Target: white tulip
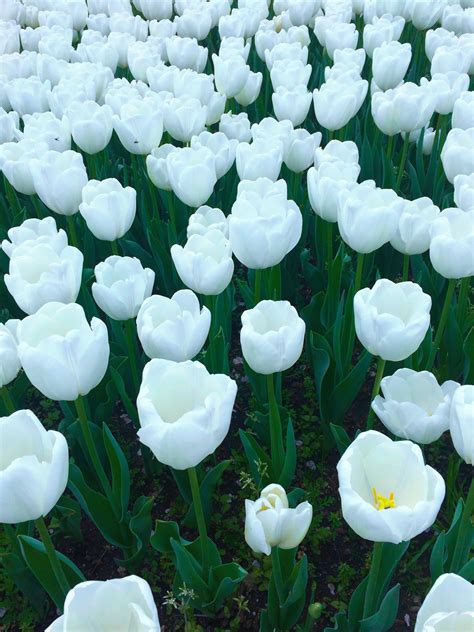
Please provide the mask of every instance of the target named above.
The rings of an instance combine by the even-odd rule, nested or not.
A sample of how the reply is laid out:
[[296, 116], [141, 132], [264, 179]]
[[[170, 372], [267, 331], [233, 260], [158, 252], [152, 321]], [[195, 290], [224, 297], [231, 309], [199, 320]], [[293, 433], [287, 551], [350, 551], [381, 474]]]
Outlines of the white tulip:
[[436, 73], [432, 74], [432, 78], [429, 82], [421, 80], [421, 85], [432, 91], [435, 104], [435, 112], [445, 115], [452, 112], [456, 101], [460, 96], [464, 92], [468, 89], [469, 83], [469, 77], [466, 73], [462, 73], [455, 71], [450, 71], [446, 73]]
[[240, 180], [255, 180], [262, 177], [268, 178], [273, 181], [277, 180], [280, 173], [283, 160], [283, 147], [280, 141], [276, 140], [272, 142], [261, 139], [255, 140], [251, 143], [241, 142], [236, 149], [236, 167]]
[[203, 235], [210, 230], [219, 230], [228, 239], [228, 219], [220, 209], [207, 206], [201, 206], [189, 217], [187, 229], [187, 236], [188, 240], [193, 234]]
[[359, 161], [359, 154], [357, 146], [353, 141], [346, 141], [332, 140], [323, 147], [319, 147], [315, 150], [314, 157], [314, 164], [317, 169], [323, 162], [340, 161], [347, 164], [353, 165], [357, 165]]
[[141, 428], [138, 432], [140, 441], [150, 448], [159, 461], [176, 469], [181, 470], [194, 467], [216, 450], [228, 433], [237, 389], [236, 383], [225, 374], [211, 375], [201, 363], [189, 361], [179, 363], [162, 359], [153, 359], [145, 366], [142, 382], [137, 400], [137, 406]]
[[49, 109], [48, 102], [48, 93], [50, 92], [51, 86], [49, 82], [41, 82], [39, 78], [35, 76], [25, 78], [21, 77], [8, 82], [5, 87], [6, 94], [10, 103], [11, 108], [17, 112], [20, 117], [26, 114], [32, 114], [36, 112], [45, 112]]
[[197, 135], [204, 130], [206, 124], [207, 110], [207, 106], [201, 104], [198, 99], [191, 97], [181, 97], [169, 100], [164, 106], [164, 126], [167, 132], [175, 139], [182, 142], [189, 142], [193, 136]]
[[89, 326], [82, 306], [73, 303], [68, 305], [52, 302], [43, 306], [34, 314], [23, 319], [18, 326], [17, 332], [19, 357], [23, 368], [29, 380], [42, 394], [51, 399], [71, 401], [77, 399], [79, 395], [87, 395], [103, 378], [107, 369], [109, 356], [109, 347], [106, 324], [94, 317]]
[[393, 375], [383, 378], [381, 382], [381, 389], [384, 397], [378, 394], [372, 403], [372, 408], [387, 429], [396, 436], [422, 444], [428, 444], [437, 440], [449, 427], [449, 416], [452, 396], [458, 387], [458, 383], [450, 380], [445, 382], [440, 386], [433, 374], [427, 371], [418, 372], [405, 368], [396, 371]]
[[248, 76], [245, 84], [241, 91], [236, 94], [234, 98], [241, 105], [245, 107], [255, 102], [259, 95], [261, 89], [263, 77], [262, 73], [258, 72], [250, 72]]
[[449, 426], [452, 440], [455, 448], [459, 455], [467, 464], [474, 465], [474, 428], [473, 424], [474, 414], [474, 385], [463, 385], [456, 390], [452, 398]]
[[31, 195], [35, 193], [33, 178], [31, 170], [31, 161], [44, 155], [48, 150], [48, 145], [44, 142], [39, 142], [29, 138], [25, 138], [17, 142], [6, 142], [0, 145], [0, 167], [3, 173], [12, 186], [20, 193], [27, 195]]
[[55, 251], [59, 253], [68, 245], [67, 235], [63, 229], [58, 230], [54, 218], [48, 217], [43, 219], [30, 218], [26, 220], [20, 225], [9, 229], [7, 234], [10, 241], [5, 238], [2, 242], [1, 247], [8, 257], [12, 257], [16, 249], [23, 244], [27, 244], [30, 248], [40, 243], [46, 243], [52, 246]]
[[8, 524], [27, 522], [47, 515], [55, 505], [65, 490], [67, 482], [69, 465], [68, 458], [68, 447], [65, 437], [59, 432], [45, 429], [31, 410], [19, 410], [7, 417], [0, 417], [0, 495], [2, 499], [0, 510], [0, 522]]
[[471, 66], [470, 56], [464, 48], [460, 46], [458, 40], [457, 45], [439, 46], [434, 53], [431, 62], [430, 75], [443, 74], [452, 71], [465, 73], [470, 71], [470, 64]]
[[307, 86], [311, 75], [312, 69], [310, 64], [304, 65], [299, 59], [289, 60], [281, 59], [274, 63], [270, 74], [273, 90], [275, 91], [280, 87], [285, 87], [289, 90], [296, 85], [302, 85]]
[[216, 132], [212, 133], [207, 131], [203, 131], [197, 136], [193, 136], [191, 140], [191, 148], [206, 147], [211, 150], [215, 158], [215, 167], [217, 179], [222, 178], [230, 169], [235, 162], [236, 149], [239, 143], [236, 139], [229, 139], [223, 132]]
[[374, 121], [378, 128], [384, 133], [391, 136], [401, 132], [410, 132], [427, 126], [435, 108], [436, 102], [432, 90], [407, 82], [385, 92], [375, 92], [372, 96], [371, 108]]
[[134, 220], [136, 212], [136, 191], [131, 187], [122, 187], [119, 181], [113, 178], [109, 178], [101, 181], [91, 179], [82, 190], [82, 201], [79, 206], [79, 210], [89, 229], [97, 239], [113, 241], [124, 236], [131, 226]]
[[435, 520], [445, 495], [445, 484], [441, 475], [429, 466], [425, 465], [421, 448], [409, 441], [393, 441], [381, 433], [374, 431], [361, 432], [347, 449], [339, 461], [337, 467], [343, 516], [350, 526], [360, 537], [377, 542], [389, 542], [395, 544], [412, 539], [430, 527]]
[[216, 167], [216, 159], [212, 151], [205, 146], [180, 148], [169, 153], [166, 159], [169, 182], [175, 195], [185, 204], [192, 207], [198, 207], [205, 203], [211, 195], [217, 182]]
[[96, 280], [92, 285], [92, 294], [97, 305], [111, 318], [115, 320], [127, 320], [136, 317], [143, 302], [152, 293], [155, 274], [151, 269], [143, 267], [139, 259], [132, 257], [123, 257], [112, 255], [94, 267], [94, 272]]
[[272, 547], [277, 547], [283, 549], [291, 549], [297, 547], [305, 537], [311, 524], [313, 510], [311, 505], [306, 501], [300, 504], [295, 508], [289, 508], [288, 500], [285, 491], [279, 484], [270, 484], [262, 490], [259, 498], [255, 501], [245, 500], [245, 539], [247, 543], [254, 552], [270, 555]]
[[447, 573], [439, 576], [426, 596], [418, 612], [415, 627], [415, 632], [441, 632], [449, 630], [449, 632], [467, 632], [472, 629], [474, 622], [473, 604], [474, 600], [474, 586], [467, 580], [453, 573]]
[[156, 187], [170, 192], [172, 189], [169, 178], [167, 162], [167, 156], [171, 153], [179, 149], [175, 145], [169, 144], [164, 144], [152, 150], [151, 154], [146, 157], [146, 162], [147, 172], [150, 179]]
[[250, 123], [247, 113], [243, 112], [238, 114], [234, 114], [230, 113], [224, 113], [221, 118], [219, 124], [219, 131], [224, 133], [229, 139], [236, 139], [240, 142], [248, 142], [252, 139]]
[[182, 38], [177, 36], [173, 36], [165, 40], [166, 54], [170, 64], [179, 68], [190, 68], [198, 72], [203, 72], [208, 58], [208, 48], [199, 46], [196, 39], [186, 38]]
[[20, 371], [21, 365], [18, 355], [17, 344], [16, 331], [19, 321], [11, 319], [4, 324], [0, 322], [0, 389], [14, 380]]
[[149, 358], [159, 358], [181, 362], [193, 359], [201, 350], [207, 338], [211, 322], [211, 313], [207, 307], [200, 308], [198, 297], [191, 291], [186, 289], [178, 291], [170, 298], [163, 296], [155, 295], [151, 296], [144, 301], [138, 313], [137, 320], [137, 330], [140, 341], [145, 352]]
[[467, 212], [470, 211], [474, 211], [474, 173], [469, 175], [459, 175], [454, 178], [454, 201], [457, 207]]
[[71, 149], [71, 137], [70, 124], [67, 117], [58, 118], [51, 112], [46, 112], [42, 113], [37, 113], [23, 117], [24, 123], [23, 135], [20, 138], [29, 139], [38, 143], [46, 143], [50, 149], [60, 152], [64, 152]]
[[68, 109], [66, 114], [70, 121], [72, 138], [81, 150], [89, 154], [94, 154], [103, 150], [108, 144], [111, 138], [113, 130], [113, 126], [112, 119], [113, 113], [110, 107], [106, 105], [99, 106], [95, 101], [88, 101], [81, 103], [74, 103]]
[[398, 40], [401, 36], [405, 23], [405, 19], [399, 15], [390, 15], [391, 11], [389, 14], [384, 15], [379, 18], [375, 17], [370, 25], [366, 23], [363, 32], [363, 46], [368, 56], [372, 58], [375, 50], [380, 47], [385, 43]]
[[234, 97], [244, 89], [250, 74], [250, 69], [242, 57], [238, 55], [223, 59], [214, 54], [212, 59], [214, 70], [214, 78], [217, 90], [222, 94], [224, 94], [228, 99]]
[[458, 175], [468, 175], [474, 172], [474, 152], [471, 151], [474, 143], [474, 126], [465, 130], [461, 129], [451, 129], [448, 134], [441, 152], [441, 159], [444, 171], [449, 182], [453, 184], [454, 178]]
[[320, 125], [325, 128], [332, 131], [340, 129], [346, 125], [357, 113], [362, 105], [368, 90], [368, 81], [360, 79], [356, 81], [352, 81], [332, 80], [323, 84], [320, 89], [314, 90], [313, 95], [314, 109], [316, 117]]
[[421, 254], [429, 249], [430, 245], [430, 233], [432, 224], [440, 214], [440, 210], [427, 196], [411, 201], [405, 199], [398, 220], [398, 226], [395, 233], [390, 241], [391, 245], [398, 251], [405, 255], [410, 255]]
[[250, 50], [250, 42], [245, 42], [245, 39], [242, 37], [225, 37], [220, 41], [219, 52], [219, 57], [224, 60], [229, 58], [235, 55], [240, 55], [246, 63], [247, 61]]
[[306, 129], [296, 129], [294, 131], [284, 159], [286, 166], [295, 173], [301, 173], [309, 168], [313, 161], [315, 151], [321, 141], [322, 135], [320, 131], [311, 135]]
[[277, 142], [281, 143], [283, 150], [283, 160], [286, 156], [294, 133], [294, 127], [290, 120], [283, 120], [279, 121], [272, 117], [266, 117], [259, 122], [252, 125], [251, 130], [253, 140], [256, 141], [260, 140], [271, 144]]
[[396, 362], [407, 358], [418, 349], [425, 336], [430, 324], [431, 297], [423, 292], [420, 286], [412, 282], [405, 282], [395, 283], [387, 279], [378, 279], [372, 288], [364, 288], [356, 293], [354, 299], [354, 310], [356, 334], [363, 346], [372, 354], [379, 356], [383, 359]]
[[327, 53], [331, 59], [334, 59], [335, 50], [340, 49], [355, 49], [357, 46], [358, 38], [359, 34], [354, 23], [341, 23], [334, 23], [333, 27], [327, 30], [325, 36], [325, 46]]
[[159, 146], [163, 131], [163, 114], [157, 106], [156, 100], [151, 97], [126, 103], [120, 108], [120, 116], [114, 115], [113, 120], [114, 128], [121, 142], [127, 151], [134, 154], [149, 154], [153, 148]]
[[[17, 113], [13, 111], [11, 112], [6, 112], [2, 105], [0, 99], [0, 142], [1, 144], [10, 142], [14, 140], [17, 132], [18, 134], [19, 121], [19, 117]], [[4, 104], [8, 109], [8, 104]]]
[[[430, 260], [435, 270], [444, 277], [450, 279], [456, 279], [474, 276], [474, 211], [464, 211], [454, 207], [443, 210], [431, 225]], [[457, 256], [452, 256], [454, 251]]]
[[400, 84], [406, 73], [411, 60], [412, 52], [410, 43], [401, 44], [399, 41], [391, 41], [388, 43], [383, 43], [382, 46], [376, 48], [373, 53], [372, 71], [374, 80], [378, 87], [383, 91], [394, 88]]
[[467, 129], [474, 126], [474, 92], [466, 91], [459, 95], [459, 96], [454, 103], [452, 114], [452, 128]]
[[311, 105], [312, 95], [304, 85], [296, 85], [292, 90], [282, 86], [278, 87], [272, 96], [272, 102], [276, 117], [280, 120], [290, 120], [294, 126], [302, 124], [307, 116]]
[[348, 188], [357, 181], [360, 171], [359, 165], [354, 163], [348, 163], [338, 160], [325, 160], [319, 164], [318, 168], [313, 167], [308, 170], [307, 177], [308, 194], [310, 203], [314, 212], [325, 220], [334, 223], [338, 220], [338, 211], [339, 197], [342, 191]]

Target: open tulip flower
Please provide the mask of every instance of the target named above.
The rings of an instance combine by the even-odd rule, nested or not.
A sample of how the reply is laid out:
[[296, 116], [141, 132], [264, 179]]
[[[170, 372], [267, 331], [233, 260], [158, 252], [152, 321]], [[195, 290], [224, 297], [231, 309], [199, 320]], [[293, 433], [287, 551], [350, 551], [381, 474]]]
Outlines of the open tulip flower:
[[467, 580], [453, 573], [447, 573], [440, 576], [436, 581], [426, 596], [418, 613], [415, 626], [415, 632], [442, 632], [446, 630], [450, 632], [466, 632], [474, 627], [474, 614], [473, 610], [474, 594], [474, 586]]
[[342, 456], [337, 466], [339, 481], [339, 491], [344, 519], [359, 536], [375, 542], [390, 542], [395, 544], [412, 539], [430, 527], [435, 520], [445, 496], [445, 483], [440, 474], [424, 463], [423, 454], [418, 446], [409, 441], [393, 441], [381, 433], [374, 431], [360, 433]]

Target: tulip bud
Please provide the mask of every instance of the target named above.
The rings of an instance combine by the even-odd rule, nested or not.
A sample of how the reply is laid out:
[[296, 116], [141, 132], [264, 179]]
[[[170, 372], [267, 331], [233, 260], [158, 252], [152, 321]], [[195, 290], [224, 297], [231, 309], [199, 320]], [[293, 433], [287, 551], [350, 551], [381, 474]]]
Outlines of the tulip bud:
[[98, 240], [113, 241], [124, 236], [130, 228], [134, 220], [136, 212], [136, 191], [131, 187], [122, 187], [119, 181], [113, 178], [109, 178], [101, 181], [91, 179], [82, 190], [82, 201], [79, 206], [79, 210], [89, 229]]
[[322, 136], [321, 132], [310, 134], [306, 129], [295, 129], [292, 135], [291, 141], [287, 149], [284, 160], [287, 167], [295, 173], [301, 173], [307, 170], [313, 161], [314, 153], [321, 141]]
[[138, 432], [139, 440], [150, 448], [159, 461], [176, 469], [181, 470], [196, 466], [205, 458], [214, 452], [224, 439], [229, 429], [233, 407], [237, 391], [236, 383], [225, 374], [211, 375], [201, 363], [188, 361], [179, 363], [161, 359], [153, 359], [145, 366], [142, 382], [137, 400], [137, 406], [141, 428]]
[[311, 93], [307, 91], [306, 85], [297, 85], [292, 89], [288, 89], [284, 87], [278, 87], [272, 97], [272, 102], [276, 117], [280, 120], [290, 120], [294, 126], [302, 124], [306, 118], [308, 114], [312, 99]]
[[367, 431], [359, 434], [346, 450], [338, 463], [337, 468], [343, 517], [349, 525], [360, 537], [376, 542], [389, 542], [395, 544], [412, 539], [427, 529], [434, 523], [445, 495], [445, 484], [441, 475], [429, 466], [425, 465], [421, 448], [409, 441], [393, 441], [381, 433], [374, 431]]
[[246, 361], [253, 371], [264, 375], [268, 375], [286, 370], [295, 364], [300, 357], [303, 347], [305, 331], [305, 322], [299, 317], [295, 308], [287, 301], [277, 301], [265, 300], [260, 302], [252, 309], [244, 311], [241, 318], [242, 324], [240, 339], [243, 354]]
[[310, 617], [314, 620], [318, 620], [321, 617], [324, 607], [321, 603], [316, 603], [311, 604], [308, 609], [308, 613]]
[[[449, 208], [441, 212], [431, 225], [430, 260], [435, 270], [444, 277], [450, 279], [456, 279], [474, 276], [474, 211], [465, 211], [455, 208]], [[452, 257], [455, 251], [456, 256]]]
[[244, 181], [239, 184], [237, 197], [229, 217], [229, 233], [232, 250], [237, 258], [246, 266], [253, 269], [265, 269], [278, 264], [296, 245], [301, 237], [302, 227], [302, 215], [295, 202], [287, 199], [286, 181], [281, 180], [274, 183], [267, 178], [259, 178], [253, 181]]
[[[150, 586], [145, 580], [137, 576], [131, 575], [126, 577], [102, 581], [86, 581], [78, 583], [68, 592], [64, 605], [64, 614], [56, 619], [44, 632], [67, 632], [72, 628], [84, 630], [92, 626], [97, 630], [120, 630], [124, 625], [124, 621], [135, 632], [160, 632], [160, 626], [158, 614]], [[139, 0], [143, 5], [146, 0]], [[163, 3], [167, 0], [159, 0]], [[158, 3], [154, 2], [153, 7]]]
[[16, 331], [19, 321], [11, 319], [4, 324], [0, 322], [0, 389], [14, 380], [20, 371], [21, 365], [18, 355], [17, 344]]
[[428, 444], [437, 440], [449, 427], [449, 414], [451, 406], [451, 399], [459, 384], [453, 381], [446, 381], [440, 386], [433, 374], [427, 371], [418, 372], [405, 368], [396, 371], [393, 375], [383, 378], [381, 382], [381, 388], [384, 397], [378, 394], [372, 403], [372, 409], [389, 431], [398, 437], [410, 440], [420, 444]]
[[259, 498], [255, 501], [245, 500], [245, 539], [247, 543], [254, 552], [270, 555], [272, 547], [277, 547], [283, 549], [291, 549], [299, 546], [306, 535], [311, 523], [313, 510], [311, 505], [306, 501], [300, 504], [295, 508], [290, 508], [285, 490], [279, 484], [270, 484], [262, 490]]
[[372, 288], [364, 288], [356, 293], [354, 299], [354, 310], [356, 334], [362, 344], [371, 354], [379, 356], [384, 360], [396, 362], [406, 359], [418, 349], [425, 336], [430, 324], [431, 297], [423, 292], [420, 286], [415, 283], [407, 282], [395, 283], [387, 279], [379, 279]]
[[195, 292], [206, 295], [217, 295], [224, 291], [232, 279], [234, 268], [230, 243], [219, 230], [209, 230], [203, 235], [193, 234], [183, 247], [175, 243], [171, 248], [171, 255], [180, 279], [184, 284]]
[[131, 257], [110, 256], [104, 261], [96, 265], [94, 271], [96, 279], [92, 286], [92, 294], [97, 305], [111, 318], [115, 320], [128, 320], [136, 317], [143, 302], [152, 293], [155, 274], [151, 269], [143, 267], [139, 259]]
[[415, 625], [415, 632], [441, 632], [445, 630], [462, 632], [471, 629], [473, 621], [472, 606], [474, 598], [474, 588], [471, 582], [454, 573], [444, 573], [437, 578], [422, 604], [418, 612]]
[[450, 414], [449, 425], [452, 440], [455, 448], [460, 457], [469, 465], [474, 465], [474, 435], [472, 425], [474, 414], [474, 385], [462, 385], [453, 394]]
[[180, 362], [193, 359], [201, 350], [208, 335], [211, 321], [211, 314], [207, 307], [200, 309], [199, 300], [191, 290], [179, 290], [171, 298], [155, 295], [148, 298], [143, 302], [137, 317], [137, 330], [140, 341], [147, 356], [151, 358], [160, 358]]
[[205, 203], [211, 195], [217, 180], [216, 171], [216, 159], [211, 150], [204, 146], [181, 148], [169, 153], [166, 159], [168, 176], [173, 192], [183, 203], [193, 207], [198, 207]]
[[94, 317], [89, 326], [83, 308], [77, 304], [64, 304], [52, 302], [43, 306], [34, 314], [23, 319], [18, 326], [17, 332], [19, 357], [23, 368], [30, 382], [45, 396], [51, 399], [70, 401], [77, 399], [79, 395], [86, 395], [102, 380], [107, 368], [109, 356], [109, 347], [106, 325], [100, 320]]
[[235, 100], [241, 105], [245, 107], [255, 102], [259, 95], [262, 84], [263, 76], [260, 72], [255, 73], [251, 71], [248, 76], [245, 84], [241, 91], [235, 95]]

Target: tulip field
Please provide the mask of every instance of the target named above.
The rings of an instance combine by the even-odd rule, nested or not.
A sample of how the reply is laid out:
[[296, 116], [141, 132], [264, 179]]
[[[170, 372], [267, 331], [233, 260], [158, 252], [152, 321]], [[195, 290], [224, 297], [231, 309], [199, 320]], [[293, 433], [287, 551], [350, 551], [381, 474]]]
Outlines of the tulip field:
[[474, 632], [474, 306], [474, 0], [0, 0], [0, 631], [5, 632], [389, 632]]

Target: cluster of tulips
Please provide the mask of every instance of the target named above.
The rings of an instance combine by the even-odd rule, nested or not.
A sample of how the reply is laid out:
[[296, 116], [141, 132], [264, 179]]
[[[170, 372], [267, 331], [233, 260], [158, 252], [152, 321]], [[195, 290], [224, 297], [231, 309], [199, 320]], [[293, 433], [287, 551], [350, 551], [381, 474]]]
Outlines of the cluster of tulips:
[[[474, 627], [473, 559], [474, 344], [471, 278], [474, 268], [474, 4], [466, 0], [0, 0], [0, 256], [0, 407], [0, 521], [5, 529], [4, 569], [30, 601], [45, 590], [60, 613], [46, 632], [159, 632], [158, 601], [139, 572], [146, 556], [154, 555], [175, 568], [174, 596], [186, 595], [190, 617], [199, 612], [213, 630], [227, 602], [244, 587], [247, 572], [236, 559], [225, 559], [210, 534], [213, 494], [231, 460], [218, 462], [214, 454], [227, 437], [238, 435], [253, 498], [240, 507], [245, 540], [257, 558], [272, 556], [267, 603], [252, 627], [263, 632], [314, 629], [323, 609], [311, 589], [307, 556], [299, 548], [312, 524], [313, 508], [296, 484], [298, 421], [289, 415], [283, 372], [305, 370], [314, 381], [317, 404], [313, 419], [324, 451], [341, 454], [337, 469], [342, 516], [358, 537], [374, 542], [370, 568], [343, 612], [324, 612], [330, 631], [391, 631], [399, 614], [400, 585], [391, 581], [412, 540], [430, 529], [430, 563], [421, 569], [429, 589], [416, 618], [416, 632], [466, 632]], [[117, 553], [117, 565], [131, 574], [94, 582], [63, 553], [43, 518], [82, 512]], [[189, 511], [180, 523], [165, 519], [165, 507], [154, 507], [154, 496], [136, 496], [123, 433], [109, 428], [112, 417], [132, 424], [136, 458], [149, 486], [168, 468]], [[442, 444], [450, 465], [446, 483], [436, 463], [425, 464], [424, 449], [449, 431], [452, 440]], [[246, 421], [232, 416], [241, 379], [235, 369], [242, 355], [246, 386]], [[39, 414], [38, 398], [54, 400], [61, 419], [57, 430]], [[358, 411], [357, 434], [344, 421], [355, 401]], [[367, 405], [363, 395], [368, 380], [373, 391]]]

